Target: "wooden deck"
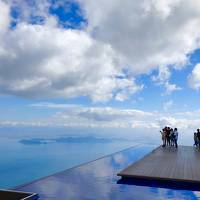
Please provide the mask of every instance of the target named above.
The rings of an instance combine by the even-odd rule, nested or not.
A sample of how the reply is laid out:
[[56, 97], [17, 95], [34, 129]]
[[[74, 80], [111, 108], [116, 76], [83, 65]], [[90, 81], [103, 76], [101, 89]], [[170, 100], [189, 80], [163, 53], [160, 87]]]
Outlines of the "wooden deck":
[[200, 183], [200, 151], [194, 147], [184, 146], [179, 146], [177, 150], [173, 147], [167, 147], [165, 148], [159, 147], [141, 159], [120, 172], [117, 175], [123, 178], [133, 178], [142, 179], [155, 180], [178, 181], [185, 182]]

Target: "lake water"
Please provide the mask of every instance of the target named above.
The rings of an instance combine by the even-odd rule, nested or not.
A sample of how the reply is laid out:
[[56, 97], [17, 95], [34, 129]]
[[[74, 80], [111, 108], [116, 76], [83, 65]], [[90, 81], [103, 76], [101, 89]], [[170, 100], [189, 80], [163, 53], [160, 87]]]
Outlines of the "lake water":
[[[46, 178], [32, 184], [20, 188], [24, 191], [33, 191], [41, 195], [49, 195], [49, 192], [55, 196], [60, 195], [62, 199], [70, 194], [73, 196], [69, 199], [80, 199], [80, 195], [87, 199], [95, 196], [95, 199], [117, 199], [129, 199], [130, 197], [136, 199], [174, 199], [172, 200], [183, 199], [199, 199], [200, 190], [195, 191], [186, 190], [178, 188], [173, 189], [163, 188], [159, 186], [137, 185], [118, 184], [119, 177], [116, 176], [117, 172], [126, 167], [135, 160], [141, 158], [153, 149], [160, 144], [160, 134], [156, 133], [144, 133], [130, 132], [128, 138], [126, 129], [120, 130], [112, 129], [108, 130], [82, 129], [36, 128], [24, 128], [10, 127], [8, 128], [0, 128], [0, 188], [12, 188], [70, 168], [96, 159], [106, 155], [111, 155], [66, 172], [66, 176], [57, 174], [51, 178]], [[193, 140], [181, 140], [186, 144], [191, 145]], [[126, 149], [133, 146], [133, 149]], [[119, 151], [119, 153], [111, 154]], [[120, 151], [124, 149], [128, 150]]]
[[10, 130], [1, 129], [0, 140], [0, 188], [11, 188], [34, 180], [72, 167], [98, 158], [132, 146], [136, 144], [136, 142], [122, 139], [103, 138], [91, 136], [71, 136], [55, 132], [53, 136], [47, 132], [44, 134], [40, 134], [26, 133], [22, 131], [16, 130], [16, 134], [13, 128], [11, 132]]

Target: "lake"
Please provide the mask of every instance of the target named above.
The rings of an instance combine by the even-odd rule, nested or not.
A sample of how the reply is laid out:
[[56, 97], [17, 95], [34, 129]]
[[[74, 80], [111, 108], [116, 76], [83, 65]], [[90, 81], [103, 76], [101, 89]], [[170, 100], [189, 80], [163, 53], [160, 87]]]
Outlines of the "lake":
[[37, 179], [81, 164], [101, 157], [121, 150], [137, 144], [134, 140], [130, 140], [118, 138], [118, 139], [110, 137], [100, 137], [83, 134], [78, 136], [77, 133], [67, 131], [63, 132], [55, 129], [50, 131], [47, 129], [30, 130], [21, 128], [9, 128], [5, 129], [1, 128], [0, 131], [0, 172], [1, 179], [0, 180], [0, 188], [11, 188]]

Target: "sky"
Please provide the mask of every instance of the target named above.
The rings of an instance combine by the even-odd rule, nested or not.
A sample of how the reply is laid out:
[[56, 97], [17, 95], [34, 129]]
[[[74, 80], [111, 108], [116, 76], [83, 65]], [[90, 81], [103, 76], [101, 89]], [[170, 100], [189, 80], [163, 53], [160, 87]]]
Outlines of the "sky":
[[101, 128], [126, 128], [157, 131], [164, 126], [178, 127], [184, 133], [190, 133], [199, 127], [200, 121], [199, 117], [200, 113], [199, 99], [200, 77], [200, 0], [124, 0], [122, 5], [121, 0], [102, 0], [98, 1], [88, 0], [0, 0], [0, 127], [56, 127]]

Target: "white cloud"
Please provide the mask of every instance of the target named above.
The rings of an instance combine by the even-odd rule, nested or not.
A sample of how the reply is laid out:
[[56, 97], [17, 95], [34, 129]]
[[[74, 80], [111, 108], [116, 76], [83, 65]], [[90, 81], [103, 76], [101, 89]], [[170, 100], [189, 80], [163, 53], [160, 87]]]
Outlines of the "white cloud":
[[197, 0], [188, 1], [186, 0], [166, 1], [165, 0], [123, 1], [123, 7], [120, 1], [112, 0], [108, 2], [104, 0], [100, 3], [90, 0], [80, 0], [85, 9], [85, 12], [89, 22], [89, 26], [88, 30], [92, 33], [96, 39], [110, 44], [115, 51], [118, 52], [125, 64], [129, 65], [129, 70], [134, 75], [143, 73], [147, 73], [153, 69], [159, 69], [159, 73], [157, 77], [153, 77], [153, 81], [158, 81], [166, 90], [165, 94], [168, 95], [175, 91], [180, 90], [180, 87], [170, 83], [170, 68], [180, 69], [187, 63], [189, 62], [189, 58], [187, 55], [199, 47], [200, 32], [197, 27], [200, 25], [200, 2]]
[[[4, 37], [4, 41], [2, 45], [8, 51], [0, 56], [0, 82], [3, 92], [11, 94], [15, 94], [23, 96], [34, 97], [50, 96], [51, 97], [71, 97], [79, 95], [88, 95], [95, 100], [97, 95], [101, 95], [102, 100], [108, 99], [110, 94], [115, 87], [115, 81], [114, 77], [117, 72], [112, 63], [112, 59], [108, 58], [111, 56], [112, 52], [109, 46], [103, 45], [102, 46], [91, 39], [88, 35], [83, 32], [77, 31], [65, 30], [54, 27], [49, 27], [49, 25], [34, 25], [20, 24], [16, 29], [8, 33]], [[102, 86], [105, 82], [110, 85], [102, 91]], [[100, 49], [97, 51], [93, 54], [93, 48]]]
[[[0, 121], [0, 127], [49, 127], [53, 126], [52, 123], [51, 122], [39, 121], [22, 121], [12, 120], [9, 120], [5, 121]], [[55, 125], [54, 126], [58, 126], [56, 125]]]
[[117, 82], [117, 87], [119, 91], [118, 92], [115, 97], [115, 99], [119, 101], [123, 101], [129, 98], [130, 95], [140, 91], [144, 88], [144, 85], [139, 85], [135, 84], [135, 81], [134, 80], [126, 79], [118, 79]]
[[200, 87], [200, 64], [197, 64], [192, 71], [192, 72], [188, 77], [188, 82], [191, 88], [196, 89], [198, 90]]
[[41, 102], [39, 103], [31, 104], [30, 107], [40, 108], [44, 109], [42, 108], [53, 109], [64, 109], [75, 108], [82, 107], [81, 105], [75, 104], [57, 104], [49, 102]]
[[171, 65], [178, 69], [188, 61], [187, 54], [195, 49], [199, 47], [199, 41], [200, 32], [197, 27], [200, 25], [200, 2], [196, 0], [189, 1], [185, 0], [168, 1], [162, 0], [146, 0], [142, 1], [138, 0], [134, 1], [128, 0], [124, 1], [122, 5], [120, 0], [110, 0], [109, 2], [106, 0], [102, 0], [100, 4], [96, 1], [88, 0], [80, 1], [84, 7], [89, 23], [88, 30], [92, 33], [96, 39], [110, 44], [121, 56], [124, 60], [125, 63], [128, 63], [133, 74], [137, 74], [144, 73], [161, 66], [163, 67]]
[[137, 137], [140, 141], [147, 137], [149, 141], [144, 140], [144, 142], [154, 141], [159, 141], [160, 137], [159, 131], [166, 126], [177, 127], [179, 131], [180, 135], [180, 142], [186, 144], [191, 144], [193, 137], [193, 132], [198, 128], [200, 123], [199, 116], [199, 110], [190, 111], [184, 112], [146, 112], [141, 110], [131, 109], [123, 109], [108, 107], [89, 107], [81, 105], [77, 106], [73, 104], [57, 104], [48, 102], [44, 103], [45, 102], [31, 105], [32, 108], [39, 109], [43, 112], [43, 109], [53, 109], [53, 114], [51, 114], [47, 117], [42, 118], [33, 120], [28, 119], [14, 120], [0, 120], [0, 127], [49, 127], [53, 128], [57, 127], [62, 128], [76, 128], [72, 130], [79, 130], [77, 134], [85, 134], [85, 130], [90, 130], [88, 134], [103, 136], [108, 137], [112, 135], [114, 137], [128, 138], [128, 139], [132, 138], [136, 139]]
[[112, 128], [130, 128], [135, 127], [139, 128], [144, 127], [140, 124], [143, 123], [143, 125], [145, 120], [150, 121], [151, 121], [152, 124], [154, 120], [154, 113], [146, 112], [140, 110], [130, 109], [120, 109], [109, 107], [92, 107], [78, 106], [77, 108], [73, 106], [73, 109], [70, 108], [70, 106], [66, 106], [64, 111], [57, 112], [52, 119], [56, 122], [64, 125], [65, 126], [81, 127], [85, 127]]
[[129, 128], [135, 130], [139, 129], [144, 131], [156, 133], [162, 128], [166, 126], [178, 127], [181, 132], [189, 134], [198, 128], [200, 123], [199, 116], [199, 110], [190, 111], [184, 112], [168, 112], [173, 105], [173, 101], [169, 101], [164, 104], [165, 112], [147, 112], [142, 110], [132, 109], [122, 109], [110, 107], [87, 107], [82, 105], [66, 104], [45, 103], [37, 104], [41, 109], [46, 107], [60, 110], [48, 120], [43, 120], [43, 123], [50, 124], [53, 126], [79, 127], [86, 127], [111, 128]]
[[2, 34], [2, 32], [3, 32], [7, 29], [10, 22], [9, 12], [10, 12], [9, 8], [4, 2], [0, 1], [0, 11], [1, 9], [0, 16], [0, 34]]
[[159, 119], [159, 121], [160, 127], [169, 126], [173, 127], [177, 127], [181, 129], [182, 130], [186, 130], [192, 134], [192, 132], [196, 130], [198, 127], [199, 129], [200, 120], [198, 119], [189, 119], [183, 118], [183, 115], [182, 118], [175, 118], [174, 116], [170, 116], [168, 117], [163, 117]]
[[163, 66], [159, 68], [159, 71], [157, 76], [153, 76], [152, 79], [152, 80], [157, 82], [161, 84], [162, 84], [169, 80], [169, 79], [171, 75], [171, 74], [168, 67], [165, 66], [164, 68]]
[[[17, 27], [11, 30], [6, 27], [10, 24], [8, 19], [7, 24], [1, 23], [6, 33], [0, 36], [0, 43], [1, 47], [0, 56], [0, 93], [7, 94], [16, 95], [30, 98], [35, 97], [39, 98], [44, 97], [65, 97], [67, 98], [81, 96], [89, 96], [94, 102], [101, 101], [110, 101], [116, 94], [116, 99], [121, 100], [128, 98], [128, 96], [142, 89], [142, 86], [138, 86], [133, 78], [126, 78], [120, 79], [116, 77], [123, 75], [121, 67], [114, 51], [110, 45], [95, 40], [88, 34], [85, 31], [64, 29], [57, 24], [56, 19], [51, 16], [47, 15], [44, 24], [30, 24], [25, 21], [18, 22]], [[9, 11], [9, 6], [1, 2], [4, 6], [0, 7], [0, 14], [6, 6]], [[119, 98], [122, 90], [127, 96]], [[9, 12], [4, 12], [6, 18], [9, 18]], [[43, 14], [45, 9], [40, 9]], [[23, 17], [24, 20], [28, 17]]]
[[164, 111], [168, 111], [173, 105], [173, 101], [171, 100], [168, 101], [163, 104], [163, 107]]
[[97, 121], [114, 121], [112, 120], [126, 121], [127, 117], [129, 119], [136, 120], [148, 118], [148, 119], [153, 117], [154, 116], [153, 114], [149, 112], [145, 112], [140, 110], [130, 109], [120, 109], [108, 107], [101, 108], [95, 107], [91, 108], [85, 108], [81, 111], [80, 111], [79, 115], [89, 119], [94, 119]]
[[[59, 104], [48, 102], [40, 102], [42, 103], [31, 104], [30, 106], [33, 108], [42, 110], [45, 109], [55, 109], [54, 114], [48, 118], [38, 120], [34, 121], [29, 121], [25, 120], [20, 121], [14, 120], [16, 121], [1, 121], [1, 125], [22, 126], [53, 126], [79, 127], [108, 127], [112, 128], [117, 127], [125, 128], [138, 127], [143, 127], [146, 120], [152, 124], [155, 120], [155, 116], [158, 114], [135, 109], [121, 109], [109, 107], [89, 107], [81, 105], [69, 104]], [[153, 125], [148, 125], [151, 126]]]
[[164, 66], [166, 67], [164, 67], [159, 67], [159, 72], [157, 76], [152, 76], [152, 80], [158, 84], [159, 85], [160, 85], [164, 86], [165, 90], [164, 95], [170, 95], [172, 92], [183, 89], [175, 84], [173, 84], [169, 83], [170, 75], [171, 77], [171, 72], [169, 71], [169, 67]]
[[172, 84], [167, 81], [164, 85], [166, 91], [165, 91], [164, 95], [170, 95], [172, 92], [177, 91], [183, 89], [175, 84]]
[[[162, 0], [153, 0], [135, 1], [127, 0], [123, 2], [123, 7], [120, 0], [103, 0], [100, 2], [89, 0], [79, 1], [83, 9], [88, 21], [88, 26], [81, 30], [71, 30], [62, 28], [56, 18], [48, 12], [50, 6], [49, 1], [44, 0], [35, 2], [33, 6], [29, 5], [24, 1], [9, 1], [7, 4], [0, 0], [0, 90], [1, 94], [8, 94], [21, 96], [30, 98], [53, 97], [63, 97], [67, 98], [81, 96], [88, 96], [95, 102], [99, 101], [104, 102], [113, 99], [123, 101], [142, 89], [144, 85], [137, 85], [136, 79], [138, 74], [144, 74], [149, 72], [154, 69], [159, 69], [159, 76], [152, 78], [156, 81], [161, 82], [166, 89], [166, 95], [181, 88], [169, 82], [170, 76], [170, 68], [182, 68], [189, 58], [186, 56], [199, 47], [200, 31], [198, 28], [200, 25], [200, 4], [198, 0], [193, 0], [189, 2], [185, 0], [166, 1]], [[20, 14], [16, 28], [8, 28], [13, 19], [9, 15], [10, 6], [18, 6], [20, 9]], [[39, 16], [39, 20], [32, 24], [32, 16]], [[116, 77], [123, 76], [123, 79]], [[40, 23], [40, 18], [44, 19]], [[123, 73], [126, 68], [126, 74]]]
[[199, 119], [200, 111], [200, 109], [198, 109], [194, 110], [190, 111], [190, 110], [179, 112], [174, 113], [175, 118], [180, 118], [181, 117], [192, 121], [194, 119]]

